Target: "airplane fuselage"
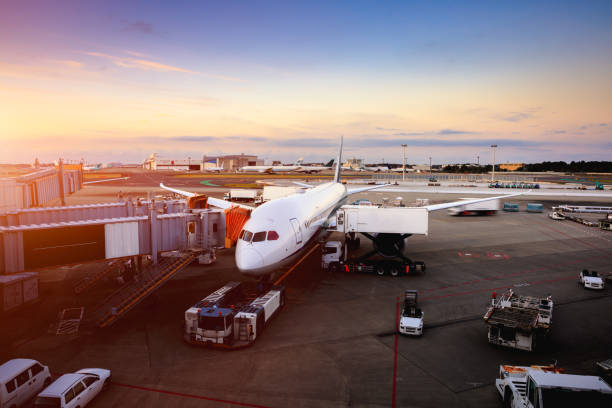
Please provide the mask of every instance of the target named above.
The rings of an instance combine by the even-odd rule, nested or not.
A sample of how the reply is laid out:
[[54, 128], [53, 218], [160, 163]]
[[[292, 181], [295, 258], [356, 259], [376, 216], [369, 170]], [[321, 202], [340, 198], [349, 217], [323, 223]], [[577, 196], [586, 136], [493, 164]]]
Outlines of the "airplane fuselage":
[[347, 189], [342, 183], [330, 182], [318, 186], [304, 192], [270, 201], [253, 210], [250, 219], [245, 223], [236, 247], [235, 257], [237, 266], [242, 274], [256, 277], [268, 275], [292, 260], [300, 253], [320, 230], [331, 214], [347, 200]]

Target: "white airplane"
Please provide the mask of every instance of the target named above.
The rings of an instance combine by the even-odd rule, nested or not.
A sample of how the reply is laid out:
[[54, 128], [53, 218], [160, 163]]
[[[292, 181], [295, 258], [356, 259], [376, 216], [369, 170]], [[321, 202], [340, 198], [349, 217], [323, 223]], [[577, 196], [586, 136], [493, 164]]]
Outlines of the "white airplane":
[[364, 166], [364, 168], [366, 171], [379, 172], [385, 172], [389, 171], [389, 168], [386, 166], [378, 166], [372, 167]]
[[287, 172], [291, 172], [299, 170], [302, 166], [303, 159], [301, 158], [293, 165], [286, 165], [264, 166], [266, 165], [260, 166], [259, 165], [253, 166], [244, 166], [239, 169], [240, 172], [253, 172], [266, 173]]
[[328, 170], [332, 170], [334, 161], [332, 158], [329, 162], [322, 166], [300, 166], [300, 168], [296, 170], [298, 172], [310, 174], [311, 173], [316, 173], [322, 171]]
[[[302, 193], [271, 200], [256, 208], [248, 207], [252, 212], [239, 236], [235, 253], [236, 265], [242, 274], [253, 277], [265, 278], [282, 267], [293, 263], [326, 224], [328, 220], [347, 200], [350, 195], [386, 186], [380, 185], [349, 189], [340, 182], [341, 166], [337, 166], [333, 181], [316, 186], [299, 183], [308, 189]], [[425, 206], [429, 211], [440, 210], [464, 204], [510, 197], [521, 193]], [[208, 204], [222, 208], [228, 208], [237, 204], [214, 198], [208, 197]], [[194, 197], [196, 194], [168, 187], [160, 183], [161, 188], [189, 197]], [[342, 142], [341, 138], [337, 162], [341, 164]]]

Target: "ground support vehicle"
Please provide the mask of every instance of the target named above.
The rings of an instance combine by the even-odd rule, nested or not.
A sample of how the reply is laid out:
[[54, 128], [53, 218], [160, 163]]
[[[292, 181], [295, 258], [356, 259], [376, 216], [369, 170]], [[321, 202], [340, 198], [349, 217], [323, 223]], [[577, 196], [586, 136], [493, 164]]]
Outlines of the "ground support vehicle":
[[493, 344], [529, 351], [535, 350], [536, 344], [549, 336], [552, 320], [553, 302], [550, 296], [541, 298], [528, 296], [518, 296], [510, 289], [497, 300], [494, 296], [488, 309], [484, 316], [484, 320], [488, 326], [488, 341]]
[[565, 374], [553, 366], [521, 366], [501, 365], [499, 375], [495, 382], [495, 386], [503, 401], [504, 407], [511, 408], [528, 408], [589, 407], [612, 407], [612, 389], [602, 378], [595, 376]]
[[375, 253], [371, 252], [356, 259], [349, 259], [349, 253], [351, 244], [346, 242], [343, 244], [338, 241], [328, 241], [323, 245], [322, 268], [325, 271], [335, 272], [339, 271], [367, 273], [375, 273], [380, 276], [386, 275], [390, 275], [394, 277], [410, 275], [418, 273], [425, 273], [426, 269], [425, 263], [419, 261], [415, 262], [406, 257], [395, 259], [366, 259]]
[[275, 286], [265, 289], [262, 294], [254, 299], [248, 297], [247, 291], [240, 282], [230, 282], [185, 311], [184, 332], [184, 340], [191, 344], [209, 346], [228, 349], [235, 349], [250, 346], [262, 333], [266, 325], [275, 314], [285, 305], [285, 288], [281, 286]]
[[111, 371], [106, 369], [94, 368], [81, 369], [75, 373], [65, 374], [60, 377], [38, 394], [34, 404], [35, 408], [71, 408], [84, 407], [90, 402], [103, 390], [107, 388], [111, 381]]
[[584, 288], [590, 289], [603, 290], [604, 288], [604, 282], [598, 271], [584, 269], [580, 272], [579, 277], [579, 283], [584, 286]]
[[[428, 231], [428, 209], [421, 207], [385, 207], [357, 205], [344, 205], [336, 211], [335, 216], [328, 221], [327, 232], [336, 231], [345, 234], [344, 244], [338, 241], [330, 241], [323, 244], [322, 269], [332, 271], [343, 270], [349, 272], [370, 272], [382, 275], [400, 276], [425, 271], [425, 262], [414, 262], [403, 254], [404, 239], [414, 234], [427, 235]], [[360, 245], [358, 234], [372, 241], [373, 245], [373, 250], [356, 258], [351, 257], [351, 252], [358, 249]]]
[[256, 200], [258, 196], [258, 191], [254, 189], [232, 189], [227, 193], [225, 193], [223, 199], [229, 201], [237, 201], [252, 202]]
[[[448, 209], [447, 212], [450, 215], [457, 216], [480, 215], [494, 215], [500, 209], [500, 205], [499, 200], [490, 200], [482, 202], [453, 207]], [[471, 200], [475, 198], [464, 198], [461, 200]]]
[[406, 335], [419, 336], [423, 335], [423, 325], [424, 313], [418, 306], [417, 300], [418, 296], [418, 291], [414, 290], [405, 290], [404, 302], [399, 324], [399, 332]]

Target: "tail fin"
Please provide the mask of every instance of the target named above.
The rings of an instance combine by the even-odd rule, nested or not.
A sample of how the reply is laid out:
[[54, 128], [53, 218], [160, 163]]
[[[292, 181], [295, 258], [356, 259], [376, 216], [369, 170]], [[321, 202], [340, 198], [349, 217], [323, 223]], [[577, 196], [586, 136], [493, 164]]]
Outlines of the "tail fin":
[[324, 167], [332, 167], [334, 162], [334, 161], [333, 157], [331, 160], [324, 165]]
[[295, 163], [296, 166], [301, 166], [304, 160], [301, 156]]
[[341, 160], [342, 152], [343, 140], [343, 136], [340, 137], [340, 142], [338, 154], [337, 159], [337, 164], [334, 177], [334, 182], [340, 183], [341, 169]]

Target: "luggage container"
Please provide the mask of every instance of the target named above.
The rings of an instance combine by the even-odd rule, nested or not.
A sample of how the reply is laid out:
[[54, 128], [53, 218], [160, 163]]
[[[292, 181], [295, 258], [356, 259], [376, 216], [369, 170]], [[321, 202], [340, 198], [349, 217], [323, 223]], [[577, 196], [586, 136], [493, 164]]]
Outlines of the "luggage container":
[[509, 203], [507, 201], [504, 205], [503, 210], [509, 212], [518, 212], [519, 210], [519, 205], [516, 203]]
[[0, 275], [0, 313], [8, 312], [16, 309], [23, 305], [36, 301], [38, 298], [38, 273], [34, 272], [21, 273], [10, 275]]
[[543, 209], [543, 208], [542, 204], [538, 203], [528, 203], [527, 208], [527, 212], [542, 213]]

